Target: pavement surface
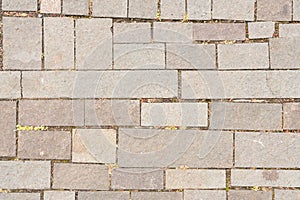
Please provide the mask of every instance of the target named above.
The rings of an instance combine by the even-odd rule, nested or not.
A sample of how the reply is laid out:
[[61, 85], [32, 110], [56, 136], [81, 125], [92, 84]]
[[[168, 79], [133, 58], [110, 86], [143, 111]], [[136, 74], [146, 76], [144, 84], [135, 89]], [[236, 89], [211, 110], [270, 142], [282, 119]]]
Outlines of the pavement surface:
[[195, 200], [300, 200], [300, 0], [89, 0], [1, 0], [0, 78], [0, 200]]

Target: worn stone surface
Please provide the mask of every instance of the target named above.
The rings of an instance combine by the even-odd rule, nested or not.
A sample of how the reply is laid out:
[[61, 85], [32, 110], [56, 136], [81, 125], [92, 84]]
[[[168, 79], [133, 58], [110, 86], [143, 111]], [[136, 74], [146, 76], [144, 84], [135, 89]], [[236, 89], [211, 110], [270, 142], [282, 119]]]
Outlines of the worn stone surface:
[[219, 200], [225, 200], [226, 198], [226, 191], [218, 190], [184, 190], [184, 200], [195, 200], [199, 199], [204, 200], [212, 200], [210, 199]]
[[275, 200], [280, 200], [293, 199], [297, 200], [300, 199], [300, 191], [298, 190], [285, 190], [275, 189]]
[[230, 45], [226, 44], [222, 44], [218, 45], [218, 65], [219, 69], [268, 69], [269, 67], [269, 62], [268, 43], [257, 43], [253, 44], [234, 44]]
[[[3, 47], [4, 51], [3, 56], [3, 65], [5, 69], [22, 69], [20, 70], [29, 69], [41, 69], [42, 61], [42, 19], [34, 18], [27, 18], [7, 17], [3, 17]], [[16, 2], [17, 1], [8, 0], [12, 2]]]
[[144, 126], [200, 126], [204, 127], [208, 125], [208, 103], [142, 103], [141, 108], [141, 125]]
[[114, 69], [165, 69], [165, 48], [164, 44], [115, 44], [114, 47]]
[[83, 126], [84, 122], [84, 102], [80, 100], [37, 100], [39, 101], [33, 100], [22, 100], [19, 104], [19, 121], [20, 125], [35, 126], [39, 126], [43, 125], [48, 126]]
[[283, 128], [286, 129], [300, 129], [300, 103], [284, 103], [283, 106], [283, 119], [284, 123]]
[[177, 80], [178, 76], [177, 71], [165, 70], [147, 70], [127, 71], [103, 71], [99, 72], [91, 71], [86, 72], [80, 71], [63, 71], [23, 72], [23, 96], [27, 98], [96, 98], [172, 98], [177, 96], [178, 90], [178, 84]]
[[0, 161], [0, 188], [5, 189], [50, 189], [50, 161]]
[[242, 190], [229, 190], [228, 197], [229, 200], [248, 200], [252, 199], [259, 200], [272, 200], [272, 191], [260, 191]]
[[75, 0], [77, 1], [69, 0], [63, 0], [63, 8], [62, 10], [63, 14], [72, 15], [88, 15], [89, 13], [89, 0]]
[[298, 187], [300, 179], [300, 175], [299, 170], [258, 170], [238, 169], [235, 169], [231, 170], [231, 185], [234, 186], [256, 186], [277, 187]]
[[300, 98], [299, 82], [300, 74], [298, 71], [220, 71], [216, 72], [212, 71], [182, 71], [182, 98], [187, 99], [199, 99], [244, 98]]
[[167, 44], [166, 49], [166, 64], [167, 69], [216, 69], [216, 49], [215, 45], [210, 45], [190, 44]]
[[72, 162], [97, 163], [116, 163], [116, 130], [110, 129], [73, 129], [72, 138]]
[[0, 111], [1, 109], [0, 116], [0, 127], [1, 131], [0, 148], [0, 157], [14, 157], [16, 154], [16, 132], [14, 131], [16, 126], [16, 102], [12, 101], [0, 101]]
[[250, 39], [267, 38], [271, 38], [273, 36], [275, 29], [275, 23], [273, 22], [249, 22], [248, 25], [248, 29], [249, 37]]
[[44, 200], [60, 200], [58, 199], [65, 200], [75, 200], [75, 192], [67, 191], [45, 191], [44, 194]]
[[76, 164], [64, 163], [54, 163], [53, 180], [53, 189], [70, 189], [93, 190], [108, 190], [109, 188], [108, 171], [108, 167], [103, 165]]
[[44, 30], [45, 60], [45, 69], [73, 69], [74, 67], [74, 22], [72, 18], [56, 18], [46, 17], [44, 20]]
[[[115, 23], [113, 24], [114, 34], [114, 43], [150, 43], [152, 39], [151, 38], [151, 24], [147, 22], [131, 23], [121, 22], [123, 23]], [[141, 2], [145, 2], [143, 1], [138, 1]]]
[[282, 37], [300, 37], [300, 24], [279, 24], [279, 36]]
[[151, 200], [155, 200], [159, 199], [168, 200], [182, 200], [182, 193], [180, 192], [133, 192], [132, 195], [132, 200], [146, 200], [144, 199]]
[[41, 0], [41, 13], [61, 13], [61, 0]]
[[202, 169], [204, 170], [189, 169], [185, 170], [177, 169], [167, 169], [166, 172], [166, 188], [169, 189], [200, 189], [221, 188], [225, 188], [225, 171], [223, 170], [210, 170]]
[[245, 27], [245, 23], [197, 23], [193, 24], [193, 40], [204, 40], [202, 41], [209, 40], [245, 40], [246, 36]]
[[161, 12], [161, 18], [164, 19], [183, 19], [183, 18], [185, 14], [185, 1], [183, 0], [174, 1], [172, 0], [163, 0], [160, 2]]
[[250, 133], [240, 132], [235, 134], [235, 167], [246, 167], [269, 168], [297, 168], [300, 164], [300, 137], [298, 134], [290, 133]]
[[300, 51], [299, 44], [300, 46], [300, 38], [272, 38], [274, 39], [270, 39], [270, 56], [271, 68], [276, 69], [299, 69], [300, 67], [300, 59], [298, 55], [299, 55]]
[[122, 17], [126, 18], [127, 16], [127, 0], [93, 0], [93, 11], [92, 15], [94, 16], [101, 17]]
[[2, 0], [2, 9], [6, 11], [36, 11], [37, 9], [37, 2], [34, 0]]
[[135, 100], [85, 100], [85, 125], [93, 126], [98, 125], [140, 125], [140, 105], [139, 101]]
[[26, 200], [40, 200], [40, 193], [0, 193], [0, 200], [21, 200], [19, 199]]
[[113, 200], [117, 200], [115, 199], [122, 200], [128, 200], [130, 197], [130, 195], [128, 191], [107, 191], [89, 192], [80, 192], [82, 191], [78, 192], [78, 200], [93, 200], [98, 199]]
[[129, 18], [141, 18], [154, 19], [156, 18], [157, 10], [158, 5], [156, 1], [150, 0], [142, 0], [144, 1], [136, 0], [129, 0], [129, 9], [128, 14]]
[[84, 70], [93, 69], [112, 69], [112, 34], [111, 30], [112, 24], [112, 19], [107, 19], [93, 18], [91, 19], [77, 19], [75, 23], [76, 23], [76, 69], [86, 69]]
[[180, 43], [191, 43], [192, 41], [192, 33], [193, 35], [192, 27], [192, 23], [167, 22], [161, 23], [163, 22], [154, 22], [153, 25], [153, 41], [155, 42]]
[[220, 19], [237, 20], [254, 21], [254, 6], [255, 0], [248, 0], [244, 1], [236, 0], [213, 0], [213, 7], [212, 18], [215, 19]]
[[210, 119], [210, 127], [214, 129], [227, 129], [250, 130], [278, 130], [282, 129], [282, 104], [260, 103], [233, 103], [213, 102], [210, 108], [211, 112]]
[[119, 130], [119, 138], [118, 159], [120, 167], [169, 167], [167, 166], [176, 167], [183, 166], [209, 168], [213, 168], [232, 167], [232, 145], [233, 141], [232, 137], [232, 133], [228, 132], [210, 131], [182, 130], [171, 130], [149, 129], [129, 129], [123, 128]]
[[290, 21], [292, 17], [292, 0], [258, 0], [257, 3], [257, 20], [274, 21]]
[[58, 131], [20, 131], [18, 137], [18, 157], [28, 159], [62, 159], [66, 160], [71, 158], [71, 136], [70, 132]]
[[159, 189], [163, 189], [163, 171], [160, 169], [148, 168], [142, 169], [144, 168], [117, 168], [112, 171], [112, 181], [111, 185], [112, 189], [142, 189], [155, 189], [155, 190]]
[[195, 20], [207, 20], [211, 19], [211, 0], [188, 0], [187, 3], [187, 7], [188, 19]]
[[5, 71], [1, 71], [0, 74], [0, 98], [9, 99], [13, 99], [18, 98], [21, 96], [21, 92], [20, 81], [21, 76], [20, 72], [15, 72], [9, 71], [11, 72]]

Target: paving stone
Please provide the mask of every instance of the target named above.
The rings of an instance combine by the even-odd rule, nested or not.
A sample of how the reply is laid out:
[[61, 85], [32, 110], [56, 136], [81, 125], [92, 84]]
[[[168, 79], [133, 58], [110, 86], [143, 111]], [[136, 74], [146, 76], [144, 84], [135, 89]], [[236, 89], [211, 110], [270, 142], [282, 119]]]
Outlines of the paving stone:
[[61, 13], [61, 0], [41, 0], [41, 13]]
[[138, 100], [85, 100], [85, 125], [91, 126], [100, 125], [136, 125], [136, 126], [140, 124], [140, 104]]
[[2, 0], [2, 9], [6, 11], [36, 11], [37, 9], [37, 1], [35, 0]]
[[245, 23], [194, 23], [193, 26], [193, 39], [196, 40], [245, 40], [246, 38], [246, 34]]
[[19, 121], [20, 125], [35, 126], [39, 126], [43, 125], [48, 126], [83, 126], [84, 120], [84, 102], [80, 100], [22, 100], [19, 104]]
[[218, 45], [218, 59], [219, 69], [268, 69], [269, 67], [269, 62], [268, 43], [253, 43], [251, 44], [222, 44]]
[[238, 169], [235, 169], [231, 170], [231, 185], [234, 186], [256, 186], [277, 187], [298, 187], [300, 178], [300, 174], [299, 170], [258, 170]]
[[165, 69], [165, 45], [163, 44], [115, 44], [114, 47], [114, 69]]
[[75, 200], [75, 192], [67, 191], [45, 191], [44, 194], [44, 200]]
[[155, 200], [159, 199], [168, 200], [182, 200], [182, 193], [180, 192], [132, 192], [131, 196], [132, 200], [146, 200], [144, 199], [151, 200]]
[[5, 189], [50, 189], [50, 162], [46, 161], [0, 161], [0, 188]]
[[111, 30], [112, 24], [112, 19], [107, 19], [94, 18], [90, 19], [78, 19], [75, 21], [76, 27], [76, 69], [111, 69], [112, 63], [112, 34]]
[[225, 171], [223, 170], [209, 170], [203, 169], [205, 170], [199, 169], [201, 170], [189, 169], [185, 170], [177, 169], [167, 169], [166, 172], [166, 189], [202, 189], [221, 188], [225, 188], [226, 183], [225, 182]]
[[170, 22], [154, 22], [153, 25], [153, 41], [156, 42], [162, 42], [181, 43], [191, 43], [192, 41], [192, 24], [190, 23]]
[[300, 24], [279, 24], [279, 36], [282, 37], [300, 37]]
[[258, 0], [257, 3], [257, 20], [274, 21], [290, 21], [292, 16], [292, 0]]
[[28, 159], [62, 159], [66, 160], [71, 158], [71, 136], [70, 132], [58, 131], [33, 131], [25, 132], [21, 131], [23, 132], [19, 132], [18, 141], [18, 157]]
[[21, 75], [20, 72], [15, 72], [9, 71], [11, 72], [5, 71], [1, 71], [0, 74], [0, 98], [8, 99], [13, 98], [19, 98], [21, 95], [20, 79]]
[[293, 20], [296, 21], [300, 21], [300, 0], [293, 0]]
[[300, 137], [298, 134], [288, 133], [250, 133], [240, 132], [236, 133], [235, 140], [235, 167], [246, 167], [269, 168], [297, 168], [300, 164], [300, 160], [298, 159], [300, 156]]
[[124, 167], [166, 167], [170, 166], [175, 167], [183, 166], [209, 168], [230, 168], [232, 165], [232, 151], [233, 137], [231, 132], [209, 131], [183, 130], [142, 129], [131, 129], [121, 128], [119, 131], [118, 160], [119, 166]]
[[116, 163], [116, 130], [110, 129], [73, 129], [72, 140], [73, 143], [72, 148], [72, 162], [99, 163]]
[[272, 191], [260, 191], [242, 190], [229, 190], [228, 197], [229, 200], [248, 200], [252, 199], [255, 200], [272, 200]]
[[0, 150], [0, 157], [12, 157], [16, 156], [16, 134], [14, 130], [15, 130], [16, 124], [16, 102], [10, 101], [0, 101], [0, 111], [1, 109], [0, 116], [0, 127], [1, 131]]
[[210, 20], [211, 18], [211, 0], [188, 0], [187, 3], [187, 7], [188, 19], [195, 20]]
[[104, 17], [127, 17], [127, 0], [93, 0], [93, 10], [92, 14], [93, 16]]
[[296, 71], [217, 71], [182, 71], [182, 99], [204, 99], [235, 98], [300, 98], [299, 86], [300, 72]]
[[215, 45], [211, 45], [191, 44], [167, 44], [166, 49], [167, 69], [216, 69], [216, 52]]
[[290, 199], [299, 200], [300, 198], [300, 191], [298, 190], [283, 190], [275, 189], [275, 200], [283, 200]]
[[62, 163], [54, 163], [53, 180], [53, 189], [70, 189], [93, 190], [108, 190], [109, 188], [108, 171], [108, 167], [101, 165], [80, 164]]
[[200, 200], [198, 199], [205, 200], [212, 200], [210, 199], [219, 200], [226, 200], [226, 191], [220, 190], [184, 190], [184, 200]]
[[45, 55], [45, 69], [74, 69], [74, 22], [72, 18], [59, 18], [45, 17], [44, 20], [44, 31]]
[[273, 103], [234, 103], [212, 102], [210, 109], [211, 113], [210, 117], [210, 128], [215, 129], [223, 129], [256, 130], [278, 130], [282, 129], [282, 105]]
[[63, 14], [72, 15], [89, 15], [89, 0], [63, 0], [63, 8], [62, 10]]
[[[115, 23], [113, 24], [114, 28], [114, 43], [150, 43], [152, 39], [151, 38], [151, 24], [147, 22], [135, 23], [128, 23], [125, 22], [121, 23]], [[143, 1], [138, 1], [141, 2], [145, 2]]]
[[283, 114], [284, 120], [283, 118], [284, 123], [283, 128], [286, 129], [300, 129], [300, 103], [284, 103], [283, 106]]
[[63, 71], [40, 71], [23, 72], [23, 94], [24, 98], [103, 98], [172, 98], [177, 96], [178, 90], [178, 76], [177, 71], [167, 70], [149, 70], [127, 71], [103, 71], [99, 72], [91, 71], [87, 72]]
[[172, 0], [161, 0], [160, 4], [161, 12], [161, 18], [164, 19], [183, 19], [183, 18], [185, 14], [185, 1], [183, 0], [174, 1]]
[[19, 199], [26, 200], [40, 200], [40, 193], [0, 193], [0, 200], [21, 200]]
[[128, 14], [129, 18], [141, 18], [154, 19], [158, 16], [156, 16], [158, 7], [157, 1], [149, 0], [142, 0], [144, 1], [136, 0], [129, 0], [129, 9]]
[[271, 39], [270, 40], [270, 56], [271, 68], [276, 69], [299, 69], [300, 67], [300, 59], [299, 55], [300, 51], [299, 44], [300, 46], [300, 38], [273, 38]]
[[112, 189], [142, 189], [140, 190], [147, 189], [163, 189], [163, 172], [161, 169], [147, 168], [149, 169], [143, 168], [117, 168], [112, 171], [112, 184], [111, 182]]
[[78, 200], [93, 200], [97, 199], [114, 200], [128, 200], [130, 197], [130, 195], [128, 191], [99, 191], [95, 192], [78, 192]]
[[[29, 69], [41, 69], [42, 59], [42, 19], [34, 18], [27, 18], [7, 17], [3, 17], [3, 47], [4, 51], [3, 58], [3, 65], [5, 69], [22, 69], [20, 70]], [[8, 1], [15, 2], [10, 0]]]
[[144, 126], [201, 126], [203, 127], [208, 126], [208, 103], [142, 103], [141, 108], [141, 125]]
[[239, 20], [254, 21], [254, 6], [255, 0], [239, 1], [241, 0], [213, 0], [213, 7], [212, 18], [215, 19], [220, 19]]
[[249, 37], [250, 39], [267, 38], [271, 38], [273, 35], [275, 31], [275, 23], [273, 22], [249, 22], [248, 25], [248, 29]]

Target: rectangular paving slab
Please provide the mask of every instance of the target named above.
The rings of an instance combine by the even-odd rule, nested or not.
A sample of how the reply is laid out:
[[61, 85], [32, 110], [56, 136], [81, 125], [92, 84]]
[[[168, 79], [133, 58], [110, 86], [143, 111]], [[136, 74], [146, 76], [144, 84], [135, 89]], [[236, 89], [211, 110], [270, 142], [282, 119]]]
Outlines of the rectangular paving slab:
[[184, 190], [184, 199], [187, 200], [191, 200], [200, 199], [207, 200], [211, 199], [218, 200], [225, 200], [226, 198], [226, 191], [222, 190]]
[[40, 200], [40, 195], [41, 197], [40, 193], [0, 193], [0, 200], [17, 200], [21, 199], [36, 200]]
[[115, 199], [122, 200], [128, 200], [130, 197], [130, 195], [128, 191], [105, 191], [89, 192], [85, 192], [82, 191], [78, 192], [78, 200], [93, 200], [98, 199], [113, 200], [117, 200]]

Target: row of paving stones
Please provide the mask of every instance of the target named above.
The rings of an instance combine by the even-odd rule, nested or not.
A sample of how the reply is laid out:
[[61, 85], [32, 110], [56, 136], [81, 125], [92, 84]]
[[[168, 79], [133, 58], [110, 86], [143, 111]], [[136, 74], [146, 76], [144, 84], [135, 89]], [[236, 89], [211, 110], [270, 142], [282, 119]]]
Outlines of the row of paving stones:
[[[299, 69], [299, 48], [300, 24], [279, 24], [280, 38], [272, 38], [266, 41], [252, 43], [234, 44], [192, 44], [193, 39], [198, 40], [246, 40], [245, 23], [168, 23], [154, 22], [152, 30], [150, 23], [112, 23], [112, 19], [78, 19], [74, 22], [73, 18], [54, 18], [48, 17], [44, 18], [44, 35], [42, 29], [42, 19], [36, 18], [22, 18], [4, 17], [3, 44], [4, 52], [3, 61], [4, 69], [32, 70], [51, 69], [69, 69], [88, 70], [121, 69], [217, 69], [225, 70], [240, 69]], [[273, 36], [275, 26], [272, 22], [260, 23], [249, 24], [249, 35]], [[112, 25], [114, 29], [114, 38], [111, 29]], [[41, 64], [44, 59], [44, 65]]]
[[[93, 0], [91, 5], [89, 0], [79, 0], [75, 1], [67, 0], [41, 0], [40, 9], [41, 13], [62, 13], [68, 15], [90, 15], [90, 7], [92, 10], [92, 16], [101, 17], [141, 18], [154, 19], [160, 17], [163, 19], [182, 19], [187, 14], [189, 19], [196, 20], [224, 19], [229, 20], [241, 20], [252, 21], [256, 20], [279, 21], [283, 21], [300, 20], [300, 0], [271, 0], [250, 0], [246, 1], [230, 0], [186, 0], [180, 0], [175, 2], [171, 0], [149, 1], [129, 0]], [[10, 11], [37, 11], [38, 7], [38, 4], [36, 0], [3, 0], [3, 10]]]
[[[109, 171], [108, 166], [95, 164], [54, 163], [53, 168], [53, 178], [50, 173], [51, 167], [50, 161], [1, 161], [0, 166], [1, 171], [0, 174], [1, 180], [0, 187], [4, 189], [65, 189], [88, 190], [107, 190], [111, 189], [124, 190], [141, 190], [184, 189], [225, 189], [226, 185], [226, 174], [225, 170], [213, 169], [167, 169], [165, 170], [157, 168], [116, 168]], [[259, 186], [268, 187], [298, 187], [300, 178], [299, 170], [262, 170], [240, 169], [231, 169], [230, 187], [236, 187]], [[165, 184], [164, 181], [164, 172], [165, 174]], [[52, 178], [53, 183], [50, 182]]]
[[260, 70], [250, 71], [183, 71], [179, 72], [175, 70], [123, 70], [121, 71], [25, 71], [21, 72], [13, 71], [2, 71], [0, 74], [0, 98], [18, 98], [22, 97], [27, 98], [171, 98], [192, 99], [215, 99], [248, 98], [300, 98], [300, 92], [298, 86], [300, 71], [296, 70], [285, 71], [281, 70], [264, 71]]
[[[185, 190], [182, 192], [139, 192], [117, 191], [112, 192], [110, 191], [86, 192], [82, 191], [78, 192], [77, 199], [80, 200], [91, 200], [96, 199], [117, 200], [142, 200], [146, 199], [151, 200], [159, 199], [170, 200], [183, 200], [210, 199], [212, 198], [216, 200], [226, 200], [226, 191], [222, 190]], [[238, 190], [230, 190], [228, 193], [228, 199], [230, 200], [251, 199], [249, 198], [260, 200], [272, 200], [272, 191], [260, 191]], [[70, 200], [75, 200], [75, 192], [69, 191], [44, 191], [44, 200], [55, 200], [59, 199]], [[27, 199], [34, 200], [40, 200], [40, 193], [0, 193], [0, 199], [7, 200]], [[298, 199], [299, 195], [299, 191], [289, 190], [284, 190], [276, 189], [275, 191], [274, 200]]]

